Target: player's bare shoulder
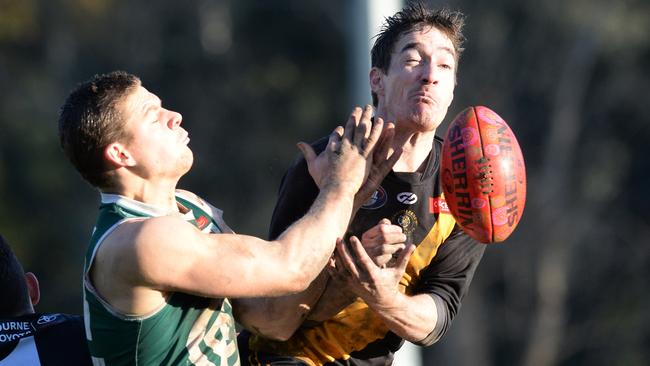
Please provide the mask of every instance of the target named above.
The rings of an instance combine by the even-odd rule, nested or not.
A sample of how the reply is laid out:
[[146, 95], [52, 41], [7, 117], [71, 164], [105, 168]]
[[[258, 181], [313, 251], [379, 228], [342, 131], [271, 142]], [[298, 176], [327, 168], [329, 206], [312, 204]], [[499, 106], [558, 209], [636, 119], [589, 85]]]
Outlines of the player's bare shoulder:
[[131, 262], [127, 265], [138, 267], [138, 258], [145, 258], [151, 256], [155, 257], [164, 248], [174, 247], [185, 241], [179, 239], [186, 235], [190, 235], [195, 232], [198, 234], [198, 230], [192, 225], [187, 222], [179, 215], [167, 215], [157, 217], [129, 219], [122, 223], [105, 238], [98, 254], [106, 258], [122, 258], [121, 262]]
[[184, 237], [201, 234], [197, 228], [187, 221], [179, 214], [173, 214], [162, 216], [149, 218], [138, 222], [133, 222], [130, 228], [124, 228], [129, 232], [125, 233], [132, 238], [134, 245], [140, 249], [144, 249], [149, 246], [173, 246], [177, 243], [181, 243], [185, 242]]

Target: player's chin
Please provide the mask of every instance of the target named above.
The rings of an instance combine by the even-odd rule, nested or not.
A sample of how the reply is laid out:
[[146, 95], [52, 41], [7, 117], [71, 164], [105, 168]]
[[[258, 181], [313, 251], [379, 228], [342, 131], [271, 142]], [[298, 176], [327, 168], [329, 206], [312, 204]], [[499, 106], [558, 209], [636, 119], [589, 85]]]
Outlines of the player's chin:
[[421, 109], [414, 109], [412, 113], [411, 119], [418, 127], [421, 132], [434, 131], [439, 126], [442, 119], [437, 112], [430, 108], [423, 108]]
[[188, 148], [186, 152], [183, 155], [181, 159], [181, 166], [182, 164], [183, 173], [187, 173], [191, 168], [193, 164], [193, 152]]

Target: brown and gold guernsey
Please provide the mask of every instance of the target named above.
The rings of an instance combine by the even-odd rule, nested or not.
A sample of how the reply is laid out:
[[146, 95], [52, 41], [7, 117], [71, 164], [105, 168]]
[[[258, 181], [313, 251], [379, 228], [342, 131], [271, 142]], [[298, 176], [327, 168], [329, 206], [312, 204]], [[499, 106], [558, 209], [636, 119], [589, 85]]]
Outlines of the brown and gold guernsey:
[[[416, 249], [411, 258], [400, 284], [400, 290], [407, 294], [429, 293], [435, 301], [439, 320], [433, 332], [420, 343], [426, 345], [433, 343], [446, 331], [468, 288], [472, 277], [484, 251], [484, 246], [472, 240], [460, 230], [446, 206], [438, 177], [441, 140], [435, 139], [433, 149], [423, 173], [390, 173], [370, 199], [361, 208], [351, 224], [349, 233], [360, 237], [363, 232], [374, 226], [383, 218], [389, 218], [393, 224], [400, 225], [407, 236], [407, 242], [416, 244]], [[248, 353], [251, 364], [366, 365], [390, 365], [394, 354], [404, 341], [388, 329], [381, 320], [360, 298], [332, 318], [316, 326], [299, 328], [287, 342], [273, 341], [259, 336], [251, 335], [246, 349], [241, 353]], [[305, 162], [301, 159], [287, 173], [282, 182], [279, 199], [274, 212], [270, 235], [276, 237], [293, 222], [302, 216], [308, 209], [318, 192], [307, 170]], [[318, 152], [324, 148], [324, 139], [314, 145]]]

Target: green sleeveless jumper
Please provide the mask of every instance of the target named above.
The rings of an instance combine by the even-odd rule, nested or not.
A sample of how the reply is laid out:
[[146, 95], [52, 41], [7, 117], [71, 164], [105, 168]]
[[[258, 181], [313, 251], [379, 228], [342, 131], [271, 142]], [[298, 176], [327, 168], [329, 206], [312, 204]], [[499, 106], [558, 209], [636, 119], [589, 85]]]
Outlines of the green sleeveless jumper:
[[[218, 299], [201, 297], [182, 293], [171, 293], [165, 304], [150, 314], [142, 316], [132, 316], [123, 314], [113, 308], [98, 294], [90, 280], [89, 273], [94, 257], [103, 241], [118, 225], [128, 221], [165, 215], [159, 208], [116, 195], [103, 194], [98, 218], [85, 259], [83, 284], [84, 290], [84, 316], [87, 338], [94, 365], [118, 366], [125, 365], [209, 365], [232, 366], [239, 365], [234, 319], [230, 302], [225, 298]], [[190, 210], [183, 217], [202, 231], [208, 233], [231, 232], [221, 217], [221, 211], [187, 193], [176, 192], [177, 202]]]

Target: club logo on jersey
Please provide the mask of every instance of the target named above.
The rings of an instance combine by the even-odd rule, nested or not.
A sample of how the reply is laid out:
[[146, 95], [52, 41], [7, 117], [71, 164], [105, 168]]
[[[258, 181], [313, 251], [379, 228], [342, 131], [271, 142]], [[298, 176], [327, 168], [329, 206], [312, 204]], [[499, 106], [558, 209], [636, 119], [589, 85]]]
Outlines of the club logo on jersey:
[[390, 221], [402, 227], [403, 233], [407, 235], [407, 236], [413, 232], [418, 225], [418, 220], [416, 215], [413, 211], [409, 210], [401, 210], [394, 215]]
[[210, 220], [205, 216], [202, 215], [197, 218], [196, 219], [196, 224], [198, 228], [199, 229], [201, 230], [207, 226], [210, 222]]
[[441, 197], [430, 197], [429, 200], [429, 213], [436, 214], [442, 213], [446, 213], [449, 214], [450, 212], [448, 205], [445, 199]]
[[235, 323], [232, 313], [232, 308], [227, 299], [212, 299], [210, 306], [195, 320], [186, 340], [186, 346], [190, 363], [194, 365], [240, 365], [237, 348], [235, 328]]
[[384, 206], [387, 200], [387, 196], [386, 192], [383, 187], [379, 186], [378, 188], [372, 195], [361, 207], [363, 209], [367, 209], [371, 210], [378, 209]]
[[401, 192], [396, 197], [399, 202], [404, 204], [411, 205], [417, 202], [418, 199], [416, 194], [415, 194], [411, 192]]

